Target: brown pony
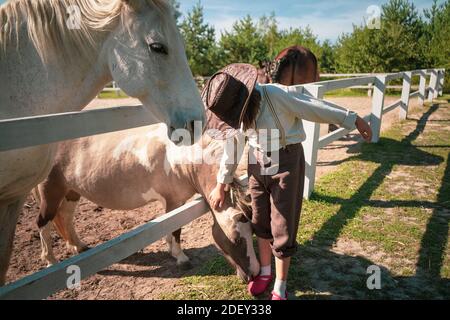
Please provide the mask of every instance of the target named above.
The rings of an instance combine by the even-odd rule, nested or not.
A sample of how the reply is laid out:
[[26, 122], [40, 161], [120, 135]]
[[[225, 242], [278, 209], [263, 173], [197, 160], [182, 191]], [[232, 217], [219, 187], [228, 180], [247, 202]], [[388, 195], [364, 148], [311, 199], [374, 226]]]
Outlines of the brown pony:
[[[258, 83], [278, 83], [288, 86], [305, 84], [320, 81], [320, 76], [318, 62], [316, 56], [307, 48], [296, 45], [284, 49], [277, 55], [273, 61], [260, 62], [260, 68], [258, 71]], [[329, 133], [339, 128], [333, 124], [329, 124]]]
[[260, 63], [258, 82], [263, 83], [279, 83], [287, 86], [304, 84], [319, 81], [320, 78], [318, 62], [316, 57], [308, 48], [296, 45], [284, 49], [278, 54], [272, 62], [264, 62]]

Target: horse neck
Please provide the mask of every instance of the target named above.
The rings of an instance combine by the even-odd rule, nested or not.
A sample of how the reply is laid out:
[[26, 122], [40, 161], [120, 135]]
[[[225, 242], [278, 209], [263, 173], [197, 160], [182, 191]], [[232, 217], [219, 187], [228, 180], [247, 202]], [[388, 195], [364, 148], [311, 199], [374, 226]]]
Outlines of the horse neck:
[[[6, 59], [0, 59], [0, 79], [4, 76], [6, 80], [0, 87], [6, 89], [0, 91], [0, 105], [3, 117], [29, 115], [34, 115], [81, 110], [98, 94], [106, 84], [112, 80], [107, 63], [105, 49], [103, 45], [107, 39], [107, 34], [96, 34], [97, 46], [90, 49], [93, 59], [86, 59], [81, 55], [74, 54], [70, 63], [56, 52], [50, 52], [48, 62], [43, 61], [28, 38], [26, 28], [21, 28], [18, 37], [20, 45], [20, 51], [12, 47], [8, 49]], [[22, 107], [18, 108], [8, 99], [9, 95], [15, 97]], [[11, 69], [15, 72], [2, 72]], [[52, 93], [50, 100], [48, 93]], [[28, 79], [24, 83], [23, 79]], [[2, 93], [6, 93], [5, 97]]]

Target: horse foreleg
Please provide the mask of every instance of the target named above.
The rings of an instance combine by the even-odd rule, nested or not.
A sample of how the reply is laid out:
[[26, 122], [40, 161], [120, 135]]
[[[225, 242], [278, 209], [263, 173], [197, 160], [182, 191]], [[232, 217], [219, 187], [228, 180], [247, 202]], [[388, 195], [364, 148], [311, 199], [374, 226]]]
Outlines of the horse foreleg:
[[4, 284], [6, 280], [6, 276], [9, 265], [10, 260], [13, 247], [13, 242], [18, 218], [26, 198], [27, 197], [23, 196], [10, 201], [6, 202], [0, 202], [0, 287]]
[[177, 266], [183, 269], [188, 269], [192, 267], [190, 263], [189, 259], [185, 254], [181, 247], [181, 229], [179, 229], [166, 237], [166, 240], [169, 246], [169, 252], [176, 260]]
[[52, 242], [51, 231], [51, 224], [47, 223], [45, 226], [41, 227], [39, 231], [41, 243], [41, 259], [45, 262], [47, 262], [47, 266], [50, 266], [57, 263], [58, 261], [54, 255], [52, 247], [53, 241]]
[[79, 200], [79, 196], [72, 192], [64, 198], [58, 210], [56, 215], [52, 221], [56, 229], [61, 236], [66, 242], [67, 248], [73, 253], [80, 253], [90, 248], [80, 240], [75, 230], [73, 221], [74, 217], [75, 210]]
[[[166, 241], [168, 245], [168, 250], [171, 255], [176, 259], [177, 266], [183, 269], [192, 268], [188, 258], [183, 251], [181, 247], [181, 229], [178, 229], [171, 234], [166, 236]], [[176, 201], [174, 202], [166, 203], [165, 208], [167, 213], [168, 212], [177, 208], [184, 204]]]
[[[53, 241], [51, 235], [51, 226], [47, 221], [45, 225], [39, 228], [39, 232], [41, 245], [41, 260], [47, 263], [47, 267], [57, 263], [58, 261], [54, 255], [52, 247]], [[37, 205], [40, 207], [42, 206], [42, 200], [40, 194], [39, 187], [35, 187], [32, 191], [32, 195]]]

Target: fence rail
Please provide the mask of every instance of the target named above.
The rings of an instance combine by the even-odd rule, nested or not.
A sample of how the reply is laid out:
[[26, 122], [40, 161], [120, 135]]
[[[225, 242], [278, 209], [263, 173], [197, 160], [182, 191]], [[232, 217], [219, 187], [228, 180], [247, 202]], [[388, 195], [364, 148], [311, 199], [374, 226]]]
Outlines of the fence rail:
[[78, 255], [61, 262], [41, 271], [25, 277], [11, 284], [0, 288], [0, 299], [42, 299], [47, 297], [56, 291], [67, 288], [67, 282], [68, 276], [67, 271], [70, 266], [75, 265], [79, 267], [81, 271], [81, 280], [109, 266], [122, 260], [167, 235], [177, 230], [204, 214], [209, 210], [205, 201], [201, 198], [198, 198], [193, 201], [116, 238], [95, 247]]
[[[380, 134], [382, 118], [387, 113], [399, 108], [399, 120], [406, 119], [410, 100], [413, 97], [418, 97], [419, 105], [423, 105], [426, 99], [430, 101], [442, 94], [445, 74], [445, 69], [425, 69], [395, 73], [370, 75], [364, 74], [356, 78], [323, 81], [311, 84], [296, 86], [296, 91], [300, 93], [306, 93], [322, 100], [326, 92], [334, 90], [364, 85], [373, 85], [372, 107], [371, 114], [365, 118], [369, 122], [373, 132], [372, 142], [378, 142]], [[320, 138], [320, 125], [316, 123], [312, 123], [308, 121], [303, 121], [306, 134], [306, 140], [304, 144], [306, 166], [305, 175], [304, 197], [309, 198], [314, 189], [316, 167], [318, 150], [339, 139], [351, 132], [342, 128]], [[389, 82], [398, 79], [403, 79], [401, 98], [389, 105], [385, 107], [385, 98], [386, 90]], [[412, 85], [411, 87], [412, 79], [416, 76], [420, 77], [419, 90], [411, 93]], [[427, 86], [427, 77], [429, 77], [429, 85]], [[333, 75], [339, 77], [348, 75]]]
[[[209, 207], [202, 198], [198, 198], [181, 207], [116, 238], [71, 258], [0, 288], [0, 299], [39, 299], [44, 298], [59, 290], [66, 288], [68, 276], [68, 266], [77, 265], [82, 269], [81, 278], [83, 279], [125, 258], [196, 219], [207, 212]], [[15, 119], [0, 120], [0, 152], [97, 134], [116, 131], [147, 125], [147, 113], [142, 106], [112, 108]], [[378, 142], [383, 115], [399, 107], [399, 119], [406, 119], [410, 99], [417, 96], [421, 106], [427, 98], [430, 101], [442, 93], [445, 73], [445, 69], [429, 69], [387, 74], [364, 74], [356, 78], [332, 80], [297, 86], [294, 90], [322, 99], [326, 91], [364, 85], [373, 84], [372, 111], [366, 118], [373, 130], [373, 142]], [[306, 165], [304, 198], [308, 198], [314, 187], [318, 148], [324, 147], [351, 132], [342, 128], [320, 138], [320, 124], [304, 121], [306, 140], [304, 144]], [[397, 79], [403, 79], [401, 98], [388, 106], [384, 106], [384, 98], [388, 82]], [[411, 93], [411, 80], [415, 75], [420, 77], [419, 90]], [[247, 178], [243, 177], [240, 182], [245, 183]], [[427, 76], [431, 77], [427, 86]]]
[[45, 144], [99, 134], [139, 127], [148, 125], [150, 118], [147, 110], [141, 105], [139, 106], [129, 106], [115, 107], [104, 109], [97, 109], [78, 112], [72, 112], [39, 116], [0, 120], [0, 152], [10, 150]]

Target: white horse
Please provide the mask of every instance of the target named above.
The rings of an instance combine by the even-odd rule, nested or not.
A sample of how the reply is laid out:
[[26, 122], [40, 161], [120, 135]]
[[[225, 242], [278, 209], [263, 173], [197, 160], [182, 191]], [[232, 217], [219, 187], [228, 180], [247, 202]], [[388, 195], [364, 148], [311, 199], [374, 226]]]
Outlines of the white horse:
[[[105, 208], [120, 210], [132, 210], [143, 206], [152, 201], [160, 201], [167, 212], [182, 205], [197, 192], [207, 198], [215, 185], [215, 181], [223, 151], [222, 142], [213, 140], [205, 134], [198, 143], [192, 146], [179, 147], [162, 134], [166, 129], [162, 124], [99, 135], [63, 142], [58, 148], [55, 163], [48, 177], [34, 191], [40, 206], [39, 224], [42, 248], [42, 259], [50, 265], [57, 262], [52, 249], [52, 239], [50, 233], [50, 220], [66, 242], [68, 249], [77, 254], [88, 248], [78, 237], [73, 224], [74, 211], [81, 196]], [[230, 263], [235, 267], [239, 276], [245, 281], [259, 273], [259, 265], [253, 246], [251, 225], [246, 217], [251, 214], [250, 201], [245, 199], [245, 195], [235, 185], [220, 210], [212, 210], [215, 223], [211, 230], [216, 244]], [[167, 237], [170, 252], [180, 266], [187, 265], [188, 259], [180, 247], [180, 229]]]
[[[191, 127], [194, 120], [203, 121], [203, 105], [187, 62], [183, 42], [176, 25], [172, 7], [164, 0], [13, 0], [0, 7], [0, 119], [4, 119], [80, 110], [92, 100], [108, 82], [115, 80], [127, 94], [140, 100], [148, 112], [148, 124], [163, 122], [171, 129]], [[53, 144], [0, 153], [0, 286], [4, 283], [10, 257], [17, 219], [27, 193], [49, 174], [57, 145]]]

